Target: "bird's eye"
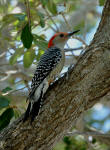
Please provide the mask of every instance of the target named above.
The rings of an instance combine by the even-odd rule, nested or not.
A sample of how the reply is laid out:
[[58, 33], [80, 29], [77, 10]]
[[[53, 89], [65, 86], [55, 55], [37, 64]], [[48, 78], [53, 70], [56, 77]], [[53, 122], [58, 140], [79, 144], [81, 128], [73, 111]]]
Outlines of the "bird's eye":
[[64, 37], [64, 34], [61, 33], [59, 36], [62, 37]]

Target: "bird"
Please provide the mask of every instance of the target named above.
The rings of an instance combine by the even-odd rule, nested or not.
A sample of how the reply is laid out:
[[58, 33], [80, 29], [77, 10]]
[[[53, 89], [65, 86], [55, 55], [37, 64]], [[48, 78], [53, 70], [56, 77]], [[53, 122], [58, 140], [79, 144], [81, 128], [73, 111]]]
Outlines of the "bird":
[[48, 48], [41, 57], [36, 68], [34, 75], [32, 79], [31, 88], [29, 92], [29, 94], [27, 98], [29, 101], [29, 103], [26, 111], [24, 115], [23, 122], [24, 122], [30, 118], [31, 122], [31, 124], [34, 120], [36, 116], [38, 116], [41, 105], [42, 107], [43, 101], [43, 97], [49, 87], [49, 86], [55, 79], [60, 73], [63, 67], [65, 62], [65, 58], [64, 47], [69, 38], [76, 33], [80, 31], [78, 30], [71, 32], [59, 32], [54, 34], [50, 39], [48, 43]]

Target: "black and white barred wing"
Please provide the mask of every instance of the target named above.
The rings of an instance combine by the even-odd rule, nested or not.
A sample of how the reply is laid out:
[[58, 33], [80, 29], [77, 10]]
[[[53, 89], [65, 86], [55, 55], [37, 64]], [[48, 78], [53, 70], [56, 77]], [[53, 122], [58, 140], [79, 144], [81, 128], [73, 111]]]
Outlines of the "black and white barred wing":
[[43, 81], [50, 73], [59, 62], [60, 61], [62, 56], [61, 53], [60, 49], [55, 47], [54, 48], [50, 48], [46, 50], [44, 54], [42, 55], [40, 60], [38, 64], [35, 72], [34, 75], [33, 80], [32, 78], [31, 90], [29, 94], [29, 97], [28, 97], [30, 100], [35, 98], [33, 97], [36, 90]]

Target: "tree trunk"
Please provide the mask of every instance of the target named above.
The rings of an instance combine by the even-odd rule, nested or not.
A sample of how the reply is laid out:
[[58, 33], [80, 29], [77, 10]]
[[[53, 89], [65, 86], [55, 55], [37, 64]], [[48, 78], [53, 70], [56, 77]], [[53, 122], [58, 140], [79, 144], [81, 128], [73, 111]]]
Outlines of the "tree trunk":
[[66, 74], [52, 85], [47, 92], [44, 98], [44, 106], [42, 107], [39, 115], [31, 126], [29, 121], [22, 123], [22, 117], [20, 118], [11, 125], [2, 131], [0, 136], [1, 144], [0, 149], [9, 150], [51, 150], [55, 143], [61, 139], [71, 128], [73, 125], [75, 120], [78, 119], [83, 112], [91, 107], [103, 98], [104, 98], [109, 94], [110, 88], [110, 0], [106, 0], [102, 16], [102, 18], [97, 31], [90, 46], [86, 50], [86, 51], [80, 58], [75, 66], [68, 71], [68, 76]]

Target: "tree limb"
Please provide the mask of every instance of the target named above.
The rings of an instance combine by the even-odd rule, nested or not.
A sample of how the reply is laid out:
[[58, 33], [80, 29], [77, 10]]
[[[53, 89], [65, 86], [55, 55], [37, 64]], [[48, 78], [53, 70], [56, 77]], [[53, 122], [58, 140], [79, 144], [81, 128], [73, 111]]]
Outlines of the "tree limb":
[[44, 98], [44, 105], [41, 109], [40, 113], [36, 119], [33, 123], [33, 125], [30, 125], [29, 121], [22, 123], [22, 118], [23, 116], [16, 121], [11, 125], [2, 131], [0, 136], [1, 144], [1, 149], [9, 150], [13, 149], [14, 150], [45, 150], [43, 149], [49, 150], [53, 147], [55, 143], [61, 139], [71, 128], [74, 124], [74, 121], [80, 117], [81, 113], [88, 109], [109, 93], [110, 89], [110, 29], [110, 0], [106, 0], [105, 6], [103, 12], [101, 22], [92, 42], [85, 52], [80, 58], [75, 66], [68, 71], [68, 80], [66, 74], [52, 85], [51, 85]]

